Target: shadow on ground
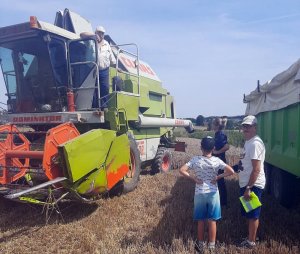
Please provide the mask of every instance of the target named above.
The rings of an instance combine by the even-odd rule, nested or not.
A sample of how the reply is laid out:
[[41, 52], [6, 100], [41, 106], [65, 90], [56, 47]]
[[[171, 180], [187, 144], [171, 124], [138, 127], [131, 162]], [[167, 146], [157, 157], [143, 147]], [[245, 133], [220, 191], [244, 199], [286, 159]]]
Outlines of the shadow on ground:
[[[170, 246], [175, 239], [181, 239], [186, 245], [188, 240], [192, 240], [196, 239], [197, 230], [196, 225], [192, 218], [193, 210], [194, 185], [188, 180], [180, 177], [174, 185], [168, 198], [161, 201], [160, 205], [165, 207], [164, 212], [157, 226], [150, 234], [143, 239], [144, 243], [149, 242], [158, 247], [164, 248]], [[257, 235], [262, 243], [263, 240], [266, 247], [270, 247], [273, 241], [282, 242], [288, 246], [300, 246], [300, 233], [299, 229], [300, 221], [300, 217], [299, 208], [290, 210], [282, 207], [268, 194], [264, 193], [262, 201], [263, 205], [262, 210], [260, 227]], [[237, 179], [228, 179], [226, 183], [228, 191], [228, 207], [222, 207], [222, 219], [218, 221], [217, 240], [228, 245], [235, 245], [240, 242], [242, 238], [247, 236], [247, 221], [240, 215], [239, 190]]]
[[35, 205], [24, 203], [14, 202], [0, 197], [0, 215], [6, 215], [4, 216], [0, 216], [0, 227], [2, 231], [7, 231], [12, 230], [16, 232], [18, 231], [18, 228], [22, 229], [21, 233], [28, 228], [39, 226], [44, 226], [47, 224], [52, 224], [59, 223], [66, 224], [75, 221], [79, 220], [88, 216], [94, 212], [98, 207], [97, 203], [85, 204], [74, 202], [64, 202], [59, 204], [59, 212], [52, 210], [48, 210], [48, 217], [46, 216], [46, 212], [43, 206]]

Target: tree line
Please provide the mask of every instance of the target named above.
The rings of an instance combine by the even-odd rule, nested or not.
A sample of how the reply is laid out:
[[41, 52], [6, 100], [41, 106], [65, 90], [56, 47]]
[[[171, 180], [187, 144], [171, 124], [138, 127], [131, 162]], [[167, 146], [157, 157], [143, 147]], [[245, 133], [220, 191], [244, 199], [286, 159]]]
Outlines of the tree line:
[[[191, 121], [195, 126], [203, 126], [207, 127], [207, 130], [211, 130], [211, 127], [213, 119], [220, 116], [214, 116], [204, 117], [203, 115], [199, 115], [195, 118], [186, 118], [186, 119]], [[236, 116], [221, 116], [222, 118], [226, 117], [227, 119], [226, 129], [230, 130], [239, 129], [240, 124], [244, 116], [245, 115], [238, 115]]]

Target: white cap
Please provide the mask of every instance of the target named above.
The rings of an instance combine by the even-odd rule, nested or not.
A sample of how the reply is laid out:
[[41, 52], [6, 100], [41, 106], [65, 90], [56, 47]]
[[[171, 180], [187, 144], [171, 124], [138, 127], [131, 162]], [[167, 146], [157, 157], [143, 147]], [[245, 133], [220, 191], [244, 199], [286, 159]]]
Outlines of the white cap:
[[244, 124], [251, 125], [255, 125], [257, 124], [257, 120], [255, 116], [251, 115], [249, 115], [245, 117], [242, 122], [242, 126]]
[[97, 26], [95, 32], [101, 32], [105, 33], [105, 30], [103, 26]]

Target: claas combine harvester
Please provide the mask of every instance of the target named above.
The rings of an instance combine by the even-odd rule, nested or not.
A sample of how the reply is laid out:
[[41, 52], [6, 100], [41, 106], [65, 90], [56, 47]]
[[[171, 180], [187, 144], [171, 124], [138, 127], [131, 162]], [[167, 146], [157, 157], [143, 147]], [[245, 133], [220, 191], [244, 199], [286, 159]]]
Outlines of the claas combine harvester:
[[110, 89], [107, 98], [107, 108], [102, 107], [97, 63], [98, 59], [97, 42], [94, 37], [86, 38], [79, 37], [82, 32], [93, 32], [91, 24], [79, 15], [67, 10], [57, 12], [54, 25], [39, 20], [32, 15], [28, 22], [0, 28], [0, 49], [1, 67], [7, 92], [8, 123], [0, 126], [0, 194], [6, 198], [18, 201], [45, 204], [50, 197], [56, 202], [67, 199], [71, 200], [92, 201], [118, 186], [125, 193], [131, 191], [137, 186], [141, 169], [151, 165], [153, 171], [168, 171], [171, 166], [171, 153], [167, 148], [174, 147], [175, 142], [172, 138], [172, 130], [176, 127], [183, 127], [192, 132], [193, 127], [190, 121], [175, 118], [173, 97], [162, 86], [158, 77], [150, 66], [139, 59], [138, 48], [135, 44], [117, 45], [107, 34], [105, 38], [110, 44], [117, 60], [116, 65], [109, 67]]

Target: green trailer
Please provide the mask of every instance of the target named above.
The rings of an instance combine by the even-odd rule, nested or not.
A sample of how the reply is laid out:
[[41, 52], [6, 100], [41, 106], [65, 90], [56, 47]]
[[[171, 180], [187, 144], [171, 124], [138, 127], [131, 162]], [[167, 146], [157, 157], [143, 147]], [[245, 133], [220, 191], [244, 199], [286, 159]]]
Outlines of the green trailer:
[[300, 59], [297, 62], [265, 84], [261, 86], [258, 84], [257, 89], [244, 97], [244, 101], [247, 105], [246, 114], [256, 115], [258, 120], [258, 133], [264, 142], [266, 149], [265, 167], [267, 182], [266, 189], [284, 206], [289, 207], [294, 203], [295, 197], [299, 187], [300, 167]]

